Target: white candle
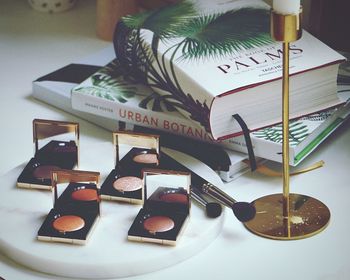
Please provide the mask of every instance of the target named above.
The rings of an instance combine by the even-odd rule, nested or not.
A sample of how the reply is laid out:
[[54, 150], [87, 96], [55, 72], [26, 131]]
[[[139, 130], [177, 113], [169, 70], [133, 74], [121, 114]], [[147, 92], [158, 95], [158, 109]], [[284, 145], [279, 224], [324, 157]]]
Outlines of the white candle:
[[300, 9], [300, 0], [273, 0], [273, 10], [278, 13], [281, 14], [285, 15], [290, 14], [298, 14]]

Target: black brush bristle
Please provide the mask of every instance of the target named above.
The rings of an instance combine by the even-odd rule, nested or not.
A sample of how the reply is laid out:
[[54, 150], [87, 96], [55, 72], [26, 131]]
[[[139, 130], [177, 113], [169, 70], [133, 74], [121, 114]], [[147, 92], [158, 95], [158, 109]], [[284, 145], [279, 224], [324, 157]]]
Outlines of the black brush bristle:
[[251, 204], [247, 202], [236, 202], [233, 206], [232, 208], [233, 212], [239, 221], [243, 222], [247, 222], [254, 218], [255, 217], [256, 211], [255, 207]]
[[213, 202], [210, 202], [206, 204], [206, 213], [208, 217], [215, 218], [221, 215], [222, 209], [222, 208], [221, 204]]

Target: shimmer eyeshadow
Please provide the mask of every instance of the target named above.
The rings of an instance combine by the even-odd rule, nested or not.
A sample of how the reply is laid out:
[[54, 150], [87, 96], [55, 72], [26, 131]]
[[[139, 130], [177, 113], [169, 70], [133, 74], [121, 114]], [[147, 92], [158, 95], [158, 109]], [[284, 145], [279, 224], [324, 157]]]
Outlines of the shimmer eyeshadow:
[[165, 232], [170, 230], [174, 228], [175, 223], [174, 222], [171, 218], [164, 216], [152, 216], [154, 217], [150, 217], [144, 220], [143, 225], [144, 229], [145, 229], [151, 233], [156, 234], [154, 233], [161, 232]]
[[81, 229], [85, 226], [85, 222], [81, 217], [73, 215], [64, 215], [66, 216], [62, 216], [54, 220], [53, 225], [54, 229], [55, 229], [60, 232], [64, 233], [67, 232], [71, 232], [76, 231]]
[[121, 177], [116, 180], [113, 184], [113, 187], [117, 190], [121, 192], [129, 192], [138, 190], [142, 188], [143, 184], [142, 180], [140, 178], [133, 176], [124, 176], [126, 177]]
[[79, 189], [74, 191], [73, 191], [71, 195], [72, 199], [80, 201], [94, 201], [98, 199], [97, 191], [94, 189]]
[[33, 172], [33, 176], [37, 179], [43, 180], [47, 179], [51, 179], [51, 173], [52, 171], [56, 171], [60, 169], [58, 166], [50, 165], [39, 165]]
[[133, 161], [137, 163], [152, 164], [158, 164], [158, 161], [157, 154], [146, 153], [142, 153], [140, 154], [139, 154], [134, 157], [133, 156]]
[[163, 193], [165, 194], [161, 194], [159, 198], [163, 201], [166, 202], [170, 202], [186, 204], [188, 203], [188, 198], [186, 194], [178, 193]]

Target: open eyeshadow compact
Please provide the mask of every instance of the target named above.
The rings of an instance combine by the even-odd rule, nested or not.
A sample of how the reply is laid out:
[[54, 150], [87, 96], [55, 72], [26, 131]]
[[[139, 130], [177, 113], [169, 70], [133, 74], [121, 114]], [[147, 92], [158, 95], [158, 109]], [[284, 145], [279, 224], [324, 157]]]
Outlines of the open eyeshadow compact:
[[66, 169], [70, 170], [75, 168], [79, 162], [79, 124], [74, 122], [68, 122], [37, 119], [33, 119], [33, 139], [35, 150], [34, 156], [27, 164], [17, 179], [17, 186], [22, 188], [51, 189], [51, 172], [62, 169]]
[[134, 241], [145, 242], [149, 242], [168, 245], [175, 245], [185, 227], [189, 217], [191, 203], [190, 194], [191, 174], [188, 172], [184, 172], [168, 170], [154, 169], [144, 169], [142, 172], [145, 195], [143, 206], [137, 215], [128, 232], [128, 239]]
[[148, 134], [134, 133], [121, 131], [113, 133], [113, 142], [115, 153], [115, 166], [101, 186], [101, 199], [122, 201], [130, 203], [142, 204], [144, 196], [143, 183], [141, 177], [141, 170], [144, 168], [156, 168], [159, 164], [159, 136]]
[[84, 245], [87, 242], [100, 216], [100, 201], [98, 183], [100, 174], [97, 172], [64, 170], [62, 169], [57, 171], [52, 171], [52, 189], [54, 200], [54, 204], [39, 230], [37, 237], [39, 241], [59, 242]]

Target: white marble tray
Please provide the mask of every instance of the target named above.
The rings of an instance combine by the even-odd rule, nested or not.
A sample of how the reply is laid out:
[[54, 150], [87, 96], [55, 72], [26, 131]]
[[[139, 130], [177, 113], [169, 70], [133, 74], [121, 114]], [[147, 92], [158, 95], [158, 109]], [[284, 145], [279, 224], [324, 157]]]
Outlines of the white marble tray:
[[[184, 232], [176, 247], [171, 247], [154, 244], [138, 243], [127, 241], [127, 232], [141, 206], [102, 201], [102, 216], [87, 245], [83, 246], [66, 244], [41, 242], [36, 240], [36, 234], [46, 215], [52, 207], [52, 199], [51, 192], [46, 191], [19, 189], [15, 186], [16, 179], [25, 165], [20, 165], [1, 178], [0, 199], [0, 219], [1, 223], [0, 238], [0, 249], [3, 253], [17, 262], [32, 269], [42, 272], [66, 277], [95, 279], [100, 278], [110, 278], [132, 276], [158, 270], [178, 263], [196, 254], [212, 242], [221, 231], [224, 215], [215, 219], [206, 218], [204, 211], [193, 203], [190, 220]], [[82, 160], [81, 169], [101, 171], [102, 178], [110, 171], [113, 164], [112, 144], [102, 143], [93, 147], [89, 146], [83, 150], [90, 150]], [[193, 166], [195, 170], [205, 172], [207, 178], [211, 179], [219, 184], [220, 180], [212, 170], [190, 157], [177, 154], [178, 159], [182, 158], [188, 166]], [[101, 154], [107, 155], [101, 158]], [[109, 158], [106, 163], [105, 158]]]

